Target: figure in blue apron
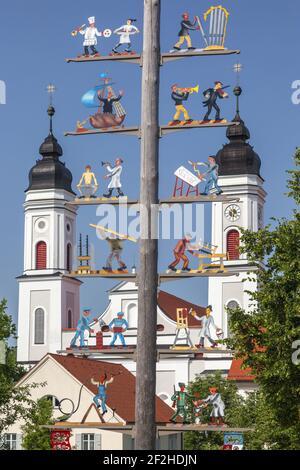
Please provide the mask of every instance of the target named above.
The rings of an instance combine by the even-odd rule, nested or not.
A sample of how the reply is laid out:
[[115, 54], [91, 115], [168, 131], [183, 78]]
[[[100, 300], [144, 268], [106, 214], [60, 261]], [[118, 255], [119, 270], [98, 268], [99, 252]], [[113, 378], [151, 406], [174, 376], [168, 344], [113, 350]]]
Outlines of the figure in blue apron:
[[221, 195], [222, 191], [218, 184], [218, 178], [219, 166], [216, 162], [216, 160], [215, 156], [212, 156], [208, 157], [208, 163], [202, 163], [208, 168], [205, 173], [201, 175], [204, 179], [206, 177], [208, 178], [206, 183], [205, 188], [203, 193], [200, 194], [204, 195], [208, 195], [212, 192], [216, 192], [217, 195]]
[[98, 387], [98, 393], [94, 396], [93, 401], [96, 407], [98, 408], [102, 407], [102, 417], [106, 412], [107, 414], [106, 400], [107, 402], [107, 386], [113, 382], [114, 378], [113, 375], [108, 381], [107, 378], [107, 374], [105, 373], [104, 375], [100, 377], [99, 382], [95, 381], [92, 377], [91, 379], [91, 383], [96, 386]]
[[113, 338], [110, 344], [110, 346], [114, 346], [117, 339], [119, 338], [123, 346], [127, 346], [126, 345], [123, 333], [127, 330], [129, 326], [127, 320], [124, 319], [124, 314], [123, 312], [119, 312], [116, 318], [115, 318], [110, 322], [109, 327], [110, 331], [113, 332]]
[[84, 341], [84, 335], [86, 330], [88, 330], [91, 334], [95, 331], [90, 327], [89, 318], [91, 312], [91, 308], [85, 308], [83, 311], [82, 315], [78, 322], [75, 335], [72, 340], [70, 345], [73, 349], [73, 347], [77, 347], [76, 342], [79, 337], [80, 339], [80, 347], [84, 347], [85, 346]]

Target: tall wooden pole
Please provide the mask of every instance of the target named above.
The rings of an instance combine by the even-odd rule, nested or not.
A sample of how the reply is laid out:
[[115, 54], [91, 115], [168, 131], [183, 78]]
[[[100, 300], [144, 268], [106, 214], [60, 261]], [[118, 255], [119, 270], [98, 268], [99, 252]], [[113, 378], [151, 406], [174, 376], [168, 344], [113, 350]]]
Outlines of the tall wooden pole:
[[141, 207], [140, 216], [141, 229], [140, 258], [138, 280], [138, 327], [137, 350], [136, 391], [136, 420], [135, 449], [140, 450], [154, 450], [156, 437], [155, 416], [156, 366], [156, 334], [157, 312], [157, 272], [158, 244], [157, 240], [151, 238], [151, 213], [153, 205], [158, 205], [158, 165], [159, 143], [159, 79], [160, 57], [160, 0], [144, 0], [144, 36], [143, 59], [142, 92], [141, 159], [140, 198]]

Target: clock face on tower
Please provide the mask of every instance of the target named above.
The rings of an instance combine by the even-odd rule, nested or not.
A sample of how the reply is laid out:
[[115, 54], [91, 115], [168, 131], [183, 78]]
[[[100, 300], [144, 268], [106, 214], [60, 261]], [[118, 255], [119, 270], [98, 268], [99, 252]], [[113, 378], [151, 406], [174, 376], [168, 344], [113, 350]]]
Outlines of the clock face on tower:
[[241, 214], [241, 210], [239, 206], [235, 204], [230, 204], [225, 210], [225, 217], [232, 222], [234, 222], [240, 219]]

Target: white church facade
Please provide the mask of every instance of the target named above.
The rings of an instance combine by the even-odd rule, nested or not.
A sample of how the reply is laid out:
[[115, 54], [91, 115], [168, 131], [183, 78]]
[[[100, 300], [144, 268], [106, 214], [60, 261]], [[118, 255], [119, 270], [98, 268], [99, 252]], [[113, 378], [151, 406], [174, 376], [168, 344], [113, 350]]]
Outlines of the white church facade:
[[[64, 367], [56, 355], [72, 360], [85, 360], [80, 356], [74, 358], [68, 349], [80, 315], [80, 296], [81, 280], [68, 276], [74, 263], [73, 256], [76, 245], [76, 225], [77, 207], [69, 204], [74, 198], [71, 173], [60, 160], [63, 151], [51, 131], [40, 148], [41, 158], [31, 170], [25, 203], [24, 270], [19, 279], [18, 350], [18, 361], [30, 369], [24, 380], [30, 380], [35, 374], [39, 375], [41, 364], [50, 372], [47, 378], [48, 393], [60, 399], [73, 394], [71, 385], [62, 392], [56, 383], [54, 368]], [[210, 277], [208, 285], [208, 303], [212, 306], [215, 323], [224, 331], [225, 337], [230, 335], [226, 308], [238, 305], [245, 309], [251, 308], [246, 290], [255, 288], [243, 280], [252, 266], [240, 251], [240, 237], [242, 229], [257, 230], [263, 226], [263, 213], [266, 194], [263, 188], [263, 180], [260, 174], [261, 159], [247, 142], [250, 137], [249, 131], [237, 114], [238, 125], [227, 128], [229, 142], [216, 154], [220, 170], [219, 183], [225, 195], [232, 196], [232, 202], [216, 201], [212, 203], [212, 220], [211, 243], [229, 255], [225, 264], [235, 271], [238, 275], [226, 277]], [[232, 372], [233, 358], [231, 352], [210, 351], [201, 355], [191, 351], [185, 354], [168, 354], [176, 333], [176, 308], [193, 308], [201, 318], [205, 313], [205, 309], [161, 290], [158, 295], [157, 324], [163, 326], [157, 334], [158, 350], [162, 350], [157, 363], [157, 399], [170, 409], [174, 383], [191, 381], [199, 374], [208, 374], [220, 370], [223, 375], [238, 381], [242, 392], [253, 390], [253, 378], [242, 373]], [[117, 283], [108, 293], [108, 306], [93, 326], [94, 332], [85, 338], [86, 345], [97, 351], [97, 335], [100, 331], [100, 323], [109, 324], [119, 311], [123, 311], [129, 326], [126, 336], [129, 351], [136, 343], [138, 314], [137, 287], [134, 281]], [[125, 369], [134, 377], [136, 369], [134, 354], [124, 354], [117, 348], [114, 353], [95, 352], [84, 359], [89, 362], [104, 361], [114, 367], [119, 366]], [[192, 318], [189, 327], [192, 342], [198, 345], [201, 322]], [[172, 437], [160, 445], [178, 448], [179, 442]], [[111, 338], [109, 333], [103, 333], [103, 345], [108, 346]], [[125, 448], [128, 443], [117, 437], [117, 448]], [[98, 447], [100, 439], [103, 447], [106, 436], [97, 437]], [[86, 390], [86, 403], [90, 398], [91, 391]], [[68, 370], [79, 386], [80, 380]], [[109, 411], [115, 420], [114, 412], [111, 408]], [[77, 448], [79, 441], [82, 437], [77, 437]], [[87, 434], [81, 429], [80, 434]]]

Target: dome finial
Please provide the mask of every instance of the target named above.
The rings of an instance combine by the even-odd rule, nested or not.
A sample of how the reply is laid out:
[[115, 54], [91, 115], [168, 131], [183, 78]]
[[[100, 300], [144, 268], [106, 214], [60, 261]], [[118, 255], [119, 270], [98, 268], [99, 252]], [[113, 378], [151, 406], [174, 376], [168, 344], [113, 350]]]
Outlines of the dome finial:
[[46, 89], [49, 95], [49, 104], [47, 112], [50, 119], [50, 130], [49, 132], [51, 136], [53, 133], [53, 117], [55, 113], [55, 109], [53, 106], [53, 96], [56, 90], [56, 88], [54, 84], [50, 83], [49, 84]]
[[233, 69], [236, 74], [236, 85], [233, 91], [233, 92], [236, 97], [236, 115], [234, 119], [234, 121], [240, 121], [240, 115], [239, 102], [239, 98], [242, 93], [242, 89], [240, 86], [240, 74], [243, 68], [242, 64], [238, 63], [236, 63], [235, 65], [234, 63]]

